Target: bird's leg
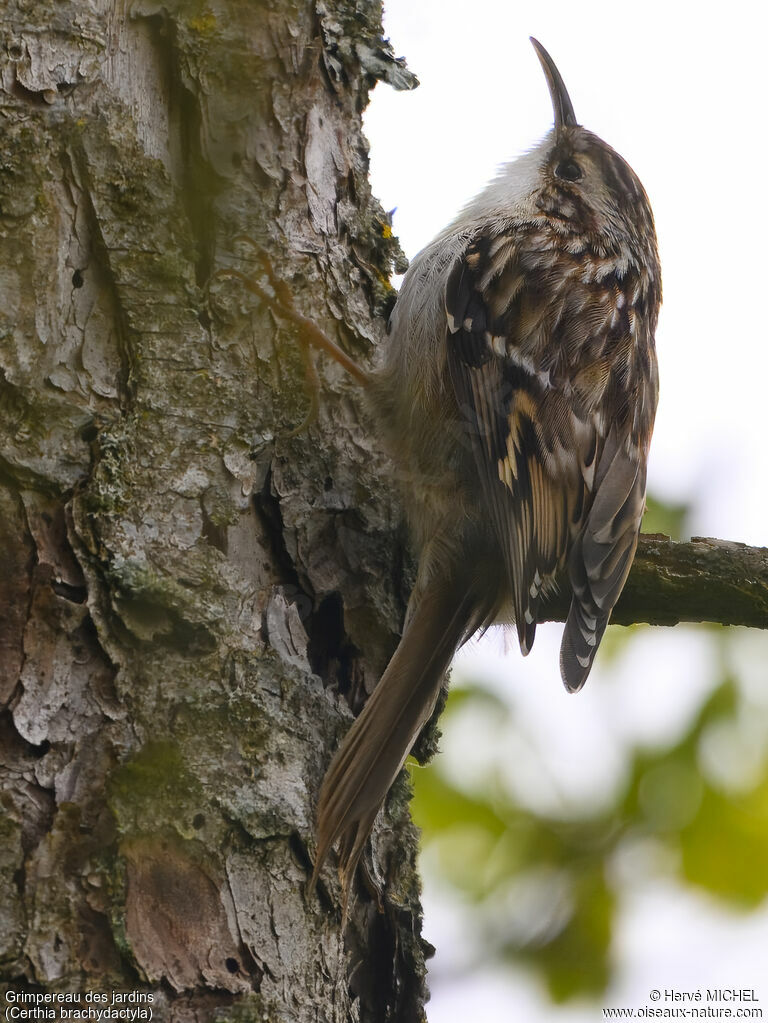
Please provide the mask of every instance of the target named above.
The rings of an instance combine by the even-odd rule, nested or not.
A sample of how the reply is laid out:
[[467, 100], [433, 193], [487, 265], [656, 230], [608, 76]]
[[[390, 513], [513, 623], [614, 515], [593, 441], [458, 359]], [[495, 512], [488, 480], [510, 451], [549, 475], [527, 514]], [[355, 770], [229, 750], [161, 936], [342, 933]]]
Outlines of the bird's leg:
[[[221, 269], [214, 276], [232, 278], [241, 282], [245, 288], [255, 295], [276, 315], [292, 324], [296, 329], [297, 337], [305, 352], [311, 347], [318, 348], [333, 358], [360, 384], [367, 387], [370, 377], [334, 342], [310, 319], [306, 317], [296, 309], [290, 286], [276, 275], [270, 259], [264, 249], [247, 236], [238, 236], [235, 240], [247, 242], [253, 249], [262, 276], [266, 279], [267, 287], [255, 276], [249, 276], [233, 269]], [[308, 374], [316, 389], [318, 381], [314, 367], [307, 355]], [[309, 419], [316, 411], [317, 399], [315, 394]], [[303, 429], [305, 423], [298, 429]]]

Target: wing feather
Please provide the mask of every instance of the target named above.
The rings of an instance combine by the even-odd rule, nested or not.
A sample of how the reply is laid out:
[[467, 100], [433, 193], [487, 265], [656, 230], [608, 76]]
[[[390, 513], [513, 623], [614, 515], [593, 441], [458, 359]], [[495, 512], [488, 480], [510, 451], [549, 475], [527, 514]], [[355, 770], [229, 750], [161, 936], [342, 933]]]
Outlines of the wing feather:
[[[485, 513], [506, 571], [513, 615], [522, 652], [527, 654], [534, 640], [539, 601], [555, 586], [558, 574], [567, 565], [573, 597], [561, 648], [561, 672], [567, 688], [574, 691], [584, 684], [610, 615], [632, 564], [644, 505], [646, 452], [656, 404], [655, 363], [644, 377], [631, 360], [639, 317], [629, 304], [635, 298], [631, 279], [578, 284], [565, 267], [552, 265], [552, 253], [520, 253], [515, 236], [477, 237], [456, 260], [448, 276], [445, 295], [447, 362], [450, 381], [471, 445]], [[643, 409], [642, 436], [630, 437], [631, 410]]]
[[[555, 475], [544, 466], [555, 457], [554, 452], [573, 451], [575, 442], [567, 424], [571, 421], [561, 399], [552, 401], [550, 390], [538, 377], [533, 366], [521, 365], [509, 356], [510, 336], [495, 333], [502, 325], [487, 307], [489, 283], [517, 279], [509, 268], [499, 275], [489, 271], [477, 249], [455, 263], [446, 287], [448, 370], [458, 405], [466, 419], [486, 512], [505, 568], [521, 650], [528, 654], [534, 641], [539, 600], [564, 560], [569, 532], [569, 513], [584, 485], [575, 461]], [[541, 435], [542, 405], [552, 404], [550, 420], [562, 436]], [[509, 260], [511, 244], [496, 246], [496, 253]], [[503, 355], [498, 352], [495, 337], [504, 338]]]
[[628, 575], [636, 549], [645, 500], [645, 466], [637, 451], [626, 447], [614, 426], [606, 439], [597, 468], [595, 493], [584, 522], [570, 553], [568, 569], [573, 591], [573, 597], [565, 628], [561, 650], [561, 672], [568, 690], [577, 691], [586, 681], [598, 646]]

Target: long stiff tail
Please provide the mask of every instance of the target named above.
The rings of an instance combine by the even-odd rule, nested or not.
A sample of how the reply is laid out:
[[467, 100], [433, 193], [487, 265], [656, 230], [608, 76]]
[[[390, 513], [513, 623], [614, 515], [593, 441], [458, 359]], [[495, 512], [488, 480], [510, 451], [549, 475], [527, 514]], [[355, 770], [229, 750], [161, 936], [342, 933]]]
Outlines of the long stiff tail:
[[332, 846], [340, 839], [339, 864], [346, 900], [358, 862], [378, 811], [421, 730], [431, 715], [445, 674], [455, 650], [474, 630], [473, 603], [466, 589], [452, 582], [434, 579], [428, 584], [412, 615], [395, 653], [363, 710], [350, 729], [328, 768], [321, 788], [317, 816], [317, 854], [312, 881], [313, 886]]

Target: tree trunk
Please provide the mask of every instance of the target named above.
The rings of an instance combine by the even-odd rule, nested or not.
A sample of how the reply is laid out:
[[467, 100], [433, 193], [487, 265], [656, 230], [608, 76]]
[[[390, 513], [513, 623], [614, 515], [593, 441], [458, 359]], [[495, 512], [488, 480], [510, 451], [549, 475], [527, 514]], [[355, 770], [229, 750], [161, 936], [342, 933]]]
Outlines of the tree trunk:
[[45, 993], [73, 991], [87, 1009], [87, 993], [140, 992], [129, 1005], [169, 1019], [420, 1020], [425, 994], [415, 843], [402, 782], [375, 837], [369, 870], [385, 894], [358, 887], [345, 937], [341, 934], [339, 882], [328, 868], [314, 897], [308, 894], [315, 800], [324, 769], [351, 716], [373, 686], [396, 642], [412, 574], [384, 460], [357, 387], [335, 362], [319, 359], [317, 415], [303, 426], [316, 392], [295, 329], [249, 291], [262, 246], [300, 309], [364, 365], [381, 332], [396, 244], [369, 187], [360, 116], [376, 78], [407, 88], [414, 82], [381, 39], [381, 5], [344, 0], [299, 3], [10, 0], [2, 10], [0, 189], [0, 707], [0, 971], [7, 1006], [36, 1006]]

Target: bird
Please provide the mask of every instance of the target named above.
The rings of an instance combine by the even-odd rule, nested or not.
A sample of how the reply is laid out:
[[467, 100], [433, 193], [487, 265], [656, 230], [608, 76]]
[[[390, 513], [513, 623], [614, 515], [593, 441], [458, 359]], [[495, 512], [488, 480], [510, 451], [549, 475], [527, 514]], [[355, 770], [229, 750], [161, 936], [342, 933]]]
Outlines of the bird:
[[559, 586], [570, 588], [571, 599], [560, 650], [560, 673], [571, 694], [582, 688], [633, 561], [645, 506], [647, 461], [658, 397], [658, 373], [654, 339], [662, 293], [655, 223], [645, 189], [627, 162], [600, 138], [579, 124], [561, 74], [544, 46], [530, 38], [549, 86], [555, 125], [538, 145], [506, 166], [410, 264], [389, 320], [387, 343], [368, 383], [372, 404], [398, 474], [419, 561], [400, 642], [375, 689], [327, 768], [318, 800], [314, 882], [336, 843], [345, 902], [377, 813], [435, 705], [453, 655], [471, 636], [495, 623], [514, 626], [523, 656], [532, 649], [541, 605]]

